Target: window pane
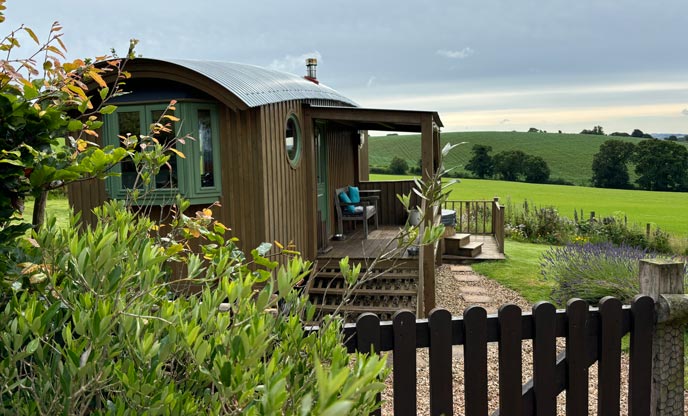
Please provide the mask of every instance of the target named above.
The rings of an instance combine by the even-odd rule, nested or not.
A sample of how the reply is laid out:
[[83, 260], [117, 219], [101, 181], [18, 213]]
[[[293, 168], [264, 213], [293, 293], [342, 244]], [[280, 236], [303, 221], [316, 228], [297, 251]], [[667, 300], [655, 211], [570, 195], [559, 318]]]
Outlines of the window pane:
[[200, 168], [201, 187], [210, 187], [214, 186], [213, 146], [212, 145], [212, 129], [210, 111], [208, 110], [198, 110], [197, 116], [198, 120], [198, 137], [201, 154]]
[[[168, 162], [169, 166], [166, 165], [161, 168], [155, 179], [155, 188], [177, 188], [177, 156], [171, 152]], [[175, 138], [175, 128], [174, 123], [166, 119], [160, 120], [165, 110], [151, 110], [151, 119], [153, 123], [159, 122], [163, 125], [167, 127], [170, 131], [160, 131], [155, 137], [163, 147], [169, 147], [171, 142], [173, 143]], [[172, 143], [171, 148], [176, 146]]]
[[[125, 136], [128, 134], [139, 136], [141, 123], [140, 116], [140, 112], [136, 111], [121, 111], [117, 113], [118, 123], [118, 135]], [[122, 187], [129, 189], [133, 188], [135, 184], [137, 175], [136, 169], [133, 161], [128, 157], [121, 162], [121, 177]], [[138, 146], [136, 150], [141, 150]]]
[[298, 128], [295, 120], [292, 115], [287, 121], [285, 131], [285, 144], [288, 158], [291, 164], [295, 164], [298, 160], [299, 154], [300, 140]]

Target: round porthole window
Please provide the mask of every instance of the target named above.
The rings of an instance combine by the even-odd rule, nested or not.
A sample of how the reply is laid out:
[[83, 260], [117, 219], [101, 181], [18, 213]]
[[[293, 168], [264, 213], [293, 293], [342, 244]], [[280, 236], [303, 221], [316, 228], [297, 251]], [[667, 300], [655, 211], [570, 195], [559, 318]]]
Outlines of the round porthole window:
[[296, 166], [299, 160], [301, 151], [301, 134], [296, 116], [292, 113], [287, 120], [285, 128], [285, 146], [288, 160], [292, 166]]

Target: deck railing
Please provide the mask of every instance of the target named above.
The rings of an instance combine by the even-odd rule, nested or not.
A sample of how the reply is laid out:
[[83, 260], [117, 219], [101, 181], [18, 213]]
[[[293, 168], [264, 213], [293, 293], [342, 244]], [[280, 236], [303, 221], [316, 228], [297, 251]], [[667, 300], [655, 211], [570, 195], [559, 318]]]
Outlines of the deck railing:
[[499, 202], [499, 198], [496, 197], [492, 200], [449, 200], [444, 203], [443, 208], [452, 210], [456, 212], [456, 231], [460, 233], [465, 233], [479, 235], [492, 235], [496, 240], [500, 253], [504, 253], [504, 208]]

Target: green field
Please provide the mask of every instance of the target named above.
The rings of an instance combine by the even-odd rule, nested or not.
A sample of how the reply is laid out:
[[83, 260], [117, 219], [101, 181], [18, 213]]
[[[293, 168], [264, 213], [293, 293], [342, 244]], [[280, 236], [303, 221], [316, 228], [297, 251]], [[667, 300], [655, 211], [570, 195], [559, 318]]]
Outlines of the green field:
[[[629, 223], [636, 223], [643, 226], [648, 223], [654, 224], [664, 230], [681, 237], [688, 238], [688, 193], [660, 192], [629, 190], [620, 190], [558, 185], [548, 185], [488, 180], [462, 179], [452, 190], [451, 199], [460, 200], [491, 199], [497, 195], [504, 205], [509, 199], [512, 203], [520, 205], [526, 200], [540, 206], [555, 206], [563, 216], [572, 218], [574, 210], [583, 210], [586, 218], [591, 211], [595, 211], [597, 217], [607, 216], [621, 212], [627, 216]], [[371, 175], [371, 180], [384, 180], [409, 179], [409, 176], [380, 175]]]
[[[550, 167], [552, 179], [561, 178], [578, 185], [590, 186], [592, 174], [591, 168], [593, 155], [597, 153], [601, 144], [608, 139], [620, 139], [636, 143], [643, 139], [590, 135], [545, 133], [505, 132], [448, 132], [441, 135], [442, 143], [467, 143], [453, 150], [444, 161], [447, 167], [456, 167], [457, 172], [465, 172], [463, 168], [471, 157], [471, 147], [476, 144], [492, 146], [492, 154], [507, 150], [520, 150], [526, 153], [543, 157]], [[420, 157], [420, 135], [404, 135], [402, 136], [391, 136], [371, 137], [369, 141], [369, 165], [374, 166], [387, 167], [394, 156], [408, 160], [409, 166], [416, 166]], [[679, 142], [685, 146], [687, 142]], [[631, 168], [632, 180], [634, 175]]]

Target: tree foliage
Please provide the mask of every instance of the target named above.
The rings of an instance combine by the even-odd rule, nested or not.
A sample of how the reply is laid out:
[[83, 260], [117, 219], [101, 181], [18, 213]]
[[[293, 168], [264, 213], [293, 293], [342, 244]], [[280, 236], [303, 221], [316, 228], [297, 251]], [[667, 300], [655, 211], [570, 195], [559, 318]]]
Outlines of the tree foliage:
[[528, 155], [523, 166], [525, 178], [526, 182], [533, 183], [548, 183], [550, 175], [550, 170], [546, 162], [542, 157], [538, 156]]
[[389, 167], [389, 173], [394, 174], [401, 175], [406, 174], [409, 168], [408, 163], [403, 159], [396, 156], [391, 160]]
[[480, 145], [474, 145], [471, 150], [473, 155], [465, 167], [465, 168], [479, 178], [483, 179], [491, 177], [494, 173], [494, 162], [490, 153], [492, 150], [492, 146]]
[[499, 175], [503, 179], [509, 181], [516, 181], [520, 179], [524, 172], [524, 163], [528, 156], [527, 154], [519, 150], [510, 150], [508, 151], [503, 151], [498, 153], [493, 157], [495, 174]]
[[599, 126], [594, 126], [593, 129], [590, 130], [586, 129], [582, 130], [580, 134], [597, 135], [605, 135], [604, 130], [603, 132], [603, 127], [598, 125]]
[[636, 182], [641, 189], [657, 191], [679, 191], [688, 190], [688, 148], [675, 142], [653, 139], [640, 141], [637, 145], [633, 160], [636, 166], [635, 171], [638, 176]]
[[[62, 187], [72, 182], [108, 176], [112, 167], [126, 156], [126, 150], [118, 147], [100, 148], [94, 141], [101, 126], [100, 115], [114, 111], [116, 107], [106, 105], [106, 101], [119, 93], [119, 81], [129, 76], [121, 68], [127, 58], [111, 60], [105, 65], [96, 65], [93, 60], [65, 61], [66, 48], [62, 41], [61, 25], [54, 23], [42, 44], [33, 30], [23, 25], [13, 30], [0, 41], [0, 49], [5, 53], [0, 63], [0, 134], [3, 138], [0, 145], [0, 273], [6, 269], [6, 257], [12, 255], [14, 239], [23, 234], [31, 225], [22, 218], [25, 198], [31, 196], [35, 198], [33, 224], [36, 228], [42, 224], [48, 191]], [[18, 37], [20, 33], [26, 34], [36, 45], [35, 49], [24, 56], [16, 56], [21, 47]], [[104, 77], [115, 79], [109, 87]], [[134, 40], [128, 53], [133, 53]], [[0, 0], [0, 5], [4, 10], [4, 0]], [[95, 58], [100, 61], [108, 56]]]
[[620, 140], [606, 140], [600, 147], [598, 152], [593, 156], [592, 171], [593, 172], [592, 181], [594, 187], [624, 189], [631, 188], [628, 170], [628, 164], [631, 160], [636, 146], [632, 143]]

